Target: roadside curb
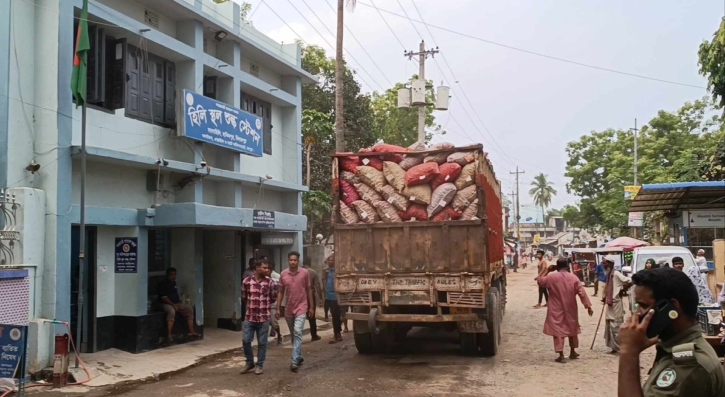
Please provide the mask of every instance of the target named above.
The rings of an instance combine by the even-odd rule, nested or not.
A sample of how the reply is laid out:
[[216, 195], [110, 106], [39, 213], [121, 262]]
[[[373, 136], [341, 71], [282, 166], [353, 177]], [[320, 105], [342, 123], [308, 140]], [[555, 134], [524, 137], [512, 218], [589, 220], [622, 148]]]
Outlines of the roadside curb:
[[[96, 386], [83, 386], [89, 389], [97, 389], [107, 387], [117, 388], [117, 387], [133, 385], [164, 380], [173, 376], [209, 362], [220, 357], [236, 351], [241, 352], [242, 347], [241, 342], [242, 332], [239, 332], [240, 338], [240, 343], [236, 347], [220, 351], [198, 358], [194, 363], [177, 369], [152, 374], [146, 377], [132, 380], [123, 381]], [[81, 383], [85, 378], [85, 374], [83, 370], [76, 371], [72, 368], [69, 368], [69, 374], [70, 376], [69, 383], [77, 382], [76, 375], [79, 375]], [[318, 333], [328, 331], [333, 327], [329, 322], [318, 326]], [[286, 343], [290, 343], [291, 339], [291, 333], [285, 333], [282, 340]], [[303, 335], [310, 335], [310, 328], [306, 326], [303, 330]], [[270, 338], [270, 342], [276, 342], [276, 338]], [[253, 347], [257, 346], [256, 338], [252, 345]]]

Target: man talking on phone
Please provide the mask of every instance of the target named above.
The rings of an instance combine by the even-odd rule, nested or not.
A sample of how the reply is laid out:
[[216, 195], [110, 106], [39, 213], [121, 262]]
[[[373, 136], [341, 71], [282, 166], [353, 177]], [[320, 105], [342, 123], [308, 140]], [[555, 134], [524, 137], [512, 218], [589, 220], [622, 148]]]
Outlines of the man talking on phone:
[[[635, 301], [639, 307], [637, 313], [623, 324], [620, 331], [620, 350], [618, 384], [618, 397], [657, 397], [670, 396], [725, 397], [725, 374], [716, 353], [702, 335], [702, 331], [697, 321], [698, 292], [686, 274], [671, 268], [658, 268], [651, 270], [638, 272], [632, 277]], [[656, 344], [656, 357], [645, 385], [641, 386], [639, 356], [641, 352]]]

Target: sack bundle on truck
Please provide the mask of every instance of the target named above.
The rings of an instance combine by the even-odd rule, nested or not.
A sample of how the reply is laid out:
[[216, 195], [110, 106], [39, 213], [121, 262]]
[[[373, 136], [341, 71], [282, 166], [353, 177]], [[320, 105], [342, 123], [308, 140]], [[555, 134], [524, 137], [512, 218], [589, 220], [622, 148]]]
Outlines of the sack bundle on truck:
[[336, 153], [333, 159], [333, 225], [335, 237], [336, 288], [340, 304], [354, 308], [345, 316], [353, 321], [356, 347], [361, 354], [387, 351], [404, 336], [411, 327], [448, 323], [444, 328], [458, 331], [463, 353], [490, 356], [497, 352], [505, 300], [505, 284], [501, 189], [482, 145], [456, 147], [448, 142], [429, 146], [419, 143], [406, 147], [380, 143], [368, 148], [363, 148], [354, 153]]

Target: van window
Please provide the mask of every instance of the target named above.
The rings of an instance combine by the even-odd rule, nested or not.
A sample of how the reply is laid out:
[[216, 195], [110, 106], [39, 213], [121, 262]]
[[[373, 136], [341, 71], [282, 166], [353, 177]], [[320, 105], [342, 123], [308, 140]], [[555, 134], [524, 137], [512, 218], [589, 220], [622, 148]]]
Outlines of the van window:
[[648, 259], [653, 259], [656, 264], [665, 263], [670, 267], [672, 267], [672, 258], [679, 256], [684, 260], [684, 269], [687, 269], [692, 266], [695, 266], [692, 256], [687, 253], [678, 252], [668, 253], [667, 252], [651, 253], [643, 252], [636, 255], [636, 272], [645, 269], [645, 264]]

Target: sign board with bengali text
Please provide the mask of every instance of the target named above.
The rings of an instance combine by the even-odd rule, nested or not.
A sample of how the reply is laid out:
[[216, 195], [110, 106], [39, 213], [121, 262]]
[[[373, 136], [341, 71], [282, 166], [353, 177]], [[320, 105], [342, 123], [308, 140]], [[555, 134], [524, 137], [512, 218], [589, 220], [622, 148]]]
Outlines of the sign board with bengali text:
[[184, 136], [198, 141], [207, 143], [245, 154], [257, 157], [263, 157], [263, 118], [233, 107], [189, 90], [180, 90], [177, 106], [177, 132], [179, 136]]

